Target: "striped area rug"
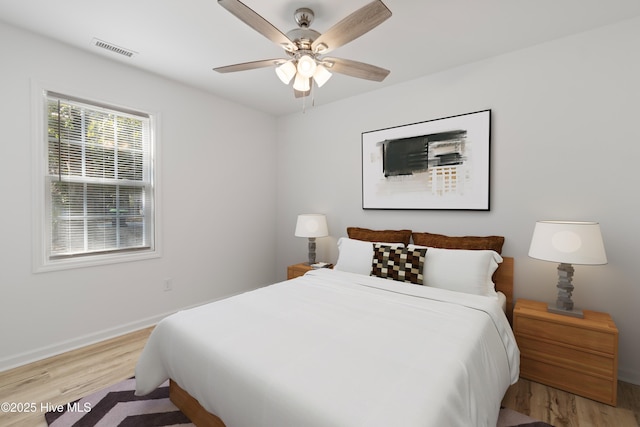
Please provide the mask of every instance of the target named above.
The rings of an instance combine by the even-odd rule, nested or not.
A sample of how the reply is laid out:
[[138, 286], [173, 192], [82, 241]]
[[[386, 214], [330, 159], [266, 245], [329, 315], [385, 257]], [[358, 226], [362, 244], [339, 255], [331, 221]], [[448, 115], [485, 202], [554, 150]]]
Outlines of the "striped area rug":
[[133, 378], [116, 384], [76, 401], [59, 407], [54, 411], [45, 413], [45, 419], [50, 427], [117, 427], [172, 426], [193, 426], [190, 421], [169, 399], [169, 385], [168, 381], [150, 394], [142, 397], [135, 396], [135, 379]]
[[[194, 426], [190, 421], [169, 399], [169, 382], [167, 381], [149, 395], [139, 397], [134, 395], [135, 387], [135, 379], [131, 378], [99, 391], [79, 400], [59, 407], [54, 411], [45, 413], [45, 419], [50, 427], [153, 427], [171, 426], [188, 427]], [[547, 424], [506, 408], [502, 408], [500, 412], [497, 427], [554, 427]]]

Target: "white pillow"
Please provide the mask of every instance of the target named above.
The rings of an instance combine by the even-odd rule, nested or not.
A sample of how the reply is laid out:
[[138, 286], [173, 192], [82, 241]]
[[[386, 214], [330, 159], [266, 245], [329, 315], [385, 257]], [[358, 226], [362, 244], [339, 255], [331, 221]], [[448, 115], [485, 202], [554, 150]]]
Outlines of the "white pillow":
[[[336, 270], [366, 275], [371, 275], [374, 251], [373, 242], [364, 241], [352, 239], [345, 237], [341, 237], [337, 243], [339, 252], [338, 259], [334, 267], [335, 271]], [[381, 244], [397, 247], [404, 247], [403, 243], [383, 243]]]
[[503, 260], [497, 252], [490, 250], [479, 250], [445, 249], [429, 247], [426, 254], [424, 270], [424, 285], [472, 294], [496, 297], [495, 285], [492, 280], [492, 275]]

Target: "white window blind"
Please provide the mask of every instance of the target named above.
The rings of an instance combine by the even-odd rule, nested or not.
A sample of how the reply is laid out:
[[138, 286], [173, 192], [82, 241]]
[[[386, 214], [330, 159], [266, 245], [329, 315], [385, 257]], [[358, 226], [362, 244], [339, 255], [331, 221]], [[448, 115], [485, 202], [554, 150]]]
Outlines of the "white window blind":
[[49, 261], [109, 254], [154, 250], [154, 194], [151, 128], [149, 115], [81, 100], [51, 92], [46, 92], [47, 170], [45, 174], [45, 219], [48, 239], [46, 243], [46, 256]]

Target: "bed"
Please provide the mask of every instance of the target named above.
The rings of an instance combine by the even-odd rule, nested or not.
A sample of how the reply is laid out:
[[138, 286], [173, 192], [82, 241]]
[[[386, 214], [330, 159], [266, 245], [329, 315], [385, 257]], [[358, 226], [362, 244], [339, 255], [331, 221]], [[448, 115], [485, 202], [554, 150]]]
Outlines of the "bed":
[[[234, 427], [286, 426], [324, 427], [329, 426], [495, 426], [501, 400], [509, 385], [517, 381], [519, 372], [519, 353], [506, 315], [512, 308], [513, 260], [490, 251], [452, 250], [442, 249], [435, 265], [426, 254], [439, 254], [437, 249], [394, 243], [363, 243], [357, 239], [343, 238], [335, 269], [312, 270], [303, 276], [175, 314], [161, 321], [152, 333], [136, 367], [137, 395], [147, 394], [170, 378], [171, 399], [197, 426]], [[419, 269], [424, 274], [431, 265], [432, 275], [422, 274], [422, 280], [432, 280], [444, 258], [466, 256], [477, 258], [480, 252], [490, 252], [489, 259], [500, 260], [500, 266], [481, 273], [489, 275], [504, 303], [496, 297], [397, 280], [353, 271], [369, 262], [362, 248], [371, 248], [375, 259], [377, 247], [426, 255]]]

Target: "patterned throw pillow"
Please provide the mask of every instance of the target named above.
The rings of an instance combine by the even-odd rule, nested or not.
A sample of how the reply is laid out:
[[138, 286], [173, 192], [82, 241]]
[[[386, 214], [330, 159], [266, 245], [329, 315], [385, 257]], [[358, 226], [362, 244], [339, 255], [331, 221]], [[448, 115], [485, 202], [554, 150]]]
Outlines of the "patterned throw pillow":
[[425, 259], [427, 248], [413, 248], [390, 246], [375, 243], [371, 275], [398, 281], [409, 282], [414, 284], [423, 285], [423, 274]]

